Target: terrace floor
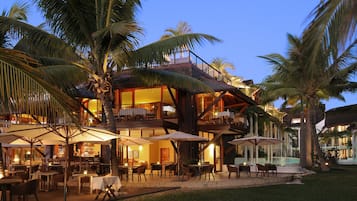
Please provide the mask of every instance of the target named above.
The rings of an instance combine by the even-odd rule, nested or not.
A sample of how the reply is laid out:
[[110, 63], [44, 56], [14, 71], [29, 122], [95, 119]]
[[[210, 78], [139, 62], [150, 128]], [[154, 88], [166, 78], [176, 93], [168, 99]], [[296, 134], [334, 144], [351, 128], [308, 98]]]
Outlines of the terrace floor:
[[[215, 179], [202, 176], [201, 178], [197, 177], [185, 178], [183, 179], [176, 176], [170, 176], [146, 175], [147, 181], [143, 179], [140, 182], [136, 176], [132, 181], [130, 177], [128, 181], [124, 180], [121, 181], [122, 187], [117, 194], [119, 200], [137, 196], [142, 196], [148, 194], [176, 190], [182, 191], [206, 189], [229, 188], [240, 188], [258, 186], [282, 184], [291, 182], [293, 178], [293, 174], [283, 174], [264, 176], [258, 176], [254, 173], [250, 176], [244, 173], [238, 178], [233, 174], [229, 180], [227, 172], [215, 173]], [[89, 194], [88, 190], [84, 189], [81, 194], [78, 194], [75, 178], [69, 181], [69, 191], [67, 195], [67, 201], [75, 201], [79, 200], [84, 201], [91, 201], [95, 200], [96, 192]], [[63, 188], [60, 187], [59, 189], [48, 192], [39, 192], [39, 201], [57, 201], [64, 200], [64, 196]], [[35, 200], [34, 196], [30, 196], [29, 201]], [[101, 194], [98, 200], [102, 200], [104, 194]]]

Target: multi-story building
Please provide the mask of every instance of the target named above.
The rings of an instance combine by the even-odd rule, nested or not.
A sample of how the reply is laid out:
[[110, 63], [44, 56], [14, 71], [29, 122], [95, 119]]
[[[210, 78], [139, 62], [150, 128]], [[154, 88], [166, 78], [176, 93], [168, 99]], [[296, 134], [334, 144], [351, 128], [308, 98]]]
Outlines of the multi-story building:
[[[236, 150], [234, 146], [226, 143], [236, 137], [248, 135], [263, 135], [282, 139], [281, 125], [277, 119], [273, 121], [262, 117], [269, 114], [262, 109], [248, 110], [254, 107], [258, 108], [257, 103], [237, 88], [231, 85], [229, 80], [193, 52], [188, 51], [184, 57], [172, 55], [167, 64], [147, 66], [150, 68], [177, 72], [200, 80], [213, 89], [211, 93], [204, 92], [194, 89], [187, 91], [177, 88], [172, 88], [165, 85], [148, 87], [132, 74], [128, 68], [112, 79], [115, 94], [114, 107], [118, 132], [122, 135], [144, 138], [168, 133], [174, 130], [178, 130], [208, 138], [210, 143], [199, 144], [195, 143], [186, 143], [183, 149], [179, 150], [185, 157], [186, 162], [196, 162], [200, 160], [214, 164], [217, 171], [222, 170], [223, 164], [233, 163], [236, 156], [246, 153], [248, 148]], [[119, 152], [122, 156], [122, 162], [132, 162], [145, 161], [149, 163], [157, 162], [164, 163], [176, 160], [176, 156], [170, 142], [155, 142], [151, 144], [136, 146], [121, 146], [118, 141]], [[99, 118], [102, 113], [100, 100], [83, 99], [83, 103]], [[266, 152], [264, 156], [269, 159], [275, 156], [281, 156], [282, 152], [267, 147], [261, 151]], [[83, 110], [82, 114], [84, 123], [90, 125], [95, 122]]]
[[336, 160], [337, 163], [342, 164], [357, 164], [357, 115], [356, 117], [357, 109], [357, 105], [349, 105], [342, 107], [334, 108], [326, 111], [325, 124], [325, 129], [321, 138], [321, 146], [328, 158]]
[[[216, 171], [222, 171], [224, 164], [233, 163], [237, 156], [249, 161], [253, 152], [252, 147], [237, 147], [227, 142], [238, 137], [253, 135], [267, 136], [280, 139], [284, 142], [278, 146], [264, 146], [259, 148], [260, 156], [270, 162], [274, 162], [273, 158], [287, 156], [287, 152], [282, 150], [287, 148], [287, 138], [282, 130], [281, 117], [277, 118], [272, 117], [272, 112], [258, 106], [256, 101], [246, 95], [238, 88], [231, 85], [229, 78], [224, 76], [202, 59], [191, 51], [187, 51], [183, 57], [181, 53], [168, 56], [168, 62], [164, 64], [146, 66], [149, 68], [172, 71], [196, 78], [212, 88], [213, 92], [204, 92], [196, 89], [184, 90], [179, 87], [172, 87], [165, 85], [148, 86], [135, 76], [130, 69], [125, 69], [113, 78], [114, 97], [113, 108], [116, 120], [117, 132], [121, 135], [142, 138], [148, 138], [152, 136], [163, 135], [178, 130], [207, 138], [210, 142], [206, 143], [188, 142], [182, 144], [180, 151], [184, 163], [195, 163], [199, 161], [208, 162], [214, 165]], [[149, 144], [135, 145], [124, 145], [117, 141], [118, 148], [117, 152], [120, 157], [120, 162], [130, 164], [144, 162], [149, 163], [167, 163], [177, 161], [175, 150], [170, 141], [160, 141]], [[81, 97], [83, 105], [89, 110], [80, 110], [82, 125], [97, 126], [104, 117], [101, 101], [92, 97]], [[105, 146], [95, 145], [88, 143], [83, 143], [73, 146], [73, 155], [89, 157], [98, 155], [105, 156], [108, 151]], [[57, 157], [61, 157], [63, 150], [61, 146], [50, 149]], [[30, 115], [20, 119], [18, 114], [15, 122], [31, 121]], [[15, 120], [14, 115], [8, 118]]]

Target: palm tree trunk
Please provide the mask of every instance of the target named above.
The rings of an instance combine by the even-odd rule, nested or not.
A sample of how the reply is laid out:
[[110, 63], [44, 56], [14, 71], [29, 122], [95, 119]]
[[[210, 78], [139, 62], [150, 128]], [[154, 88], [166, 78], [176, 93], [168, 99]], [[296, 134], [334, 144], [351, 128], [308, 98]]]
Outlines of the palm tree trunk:
[[307, 102], [306, 111], [306, 116], [305, 114], [306, 120], [306, 134], [305, 139], [306, 147], [306, 168], [307, 168], [311, 169], [313, 165], [313, 154], [312, 136], [312, 127], [316, 127], [312, 124], [314, 124], [311, 119], [310, 102], [310, 101]]
[[[113, 112], [112, 101], [110, 95], [106, 95], [104, 98], [104, 104], [103, 102], [104, 107], [104, 111], [106, 116], [107, 124], [109, 126], [109, 130], [112, 132], [116, 133], [116, 125], [115, 118]], [[118, 165], [117, 148], [117, 143], [116, 139], [112, 139], [114, 140], [111, 140], [111, 165], [112, 175], [118, 175]]]
[[314, 148], [314, 152], [315, 150], [319, 161], [321, 170], [324, 171], [329, 171], [329, 167], [325, 164], [325, 158], [320, 146], [318, 138], [318, 136], [316, 133], [316, 128], [314, 123], [316, 122], [318, 106], [318, 101], [312, 101], [310, 106], [311, 108], [311, 117], [313, 124], [311, 124], [312, 129], [312, 137]]

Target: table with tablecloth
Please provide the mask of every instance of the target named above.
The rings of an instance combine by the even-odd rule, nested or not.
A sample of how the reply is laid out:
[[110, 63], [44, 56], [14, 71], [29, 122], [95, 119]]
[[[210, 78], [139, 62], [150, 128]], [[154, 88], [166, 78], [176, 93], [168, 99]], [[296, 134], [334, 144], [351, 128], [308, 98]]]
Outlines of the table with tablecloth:
[[114, 196], [115, 198], [114, 192], [118, 192], [122, 185], [121, 186], [121, 182], [119, 176], [114, 176], [106, 175], [108, 176], [103, 176], [93, 177], [92, 180], [91, 191], [94, 190], [99, 190], [98, 195], [97, 193], [96, 200], [103, 191], [105, 194], [103, 198], [103, 201], [108, 194], [109, 197]]

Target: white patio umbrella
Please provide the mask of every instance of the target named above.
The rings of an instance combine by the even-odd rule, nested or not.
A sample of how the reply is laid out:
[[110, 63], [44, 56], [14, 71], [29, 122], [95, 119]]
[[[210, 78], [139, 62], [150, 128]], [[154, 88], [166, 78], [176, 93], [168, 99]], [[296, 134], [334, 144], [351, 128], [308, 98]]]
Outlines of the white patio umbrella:
[[67, 187], [66, 183], [68, 164], [68, 152], [69, 144], [80, 142], [95, 142], [106, 141], [118, 138], [118, 135], [109, 131], [103, 129], [91, 127], [82, 127], [75, 125], [53, 125], [49, 124], [33, 125], [19, 125], [13, 124], [9, 128], [5, 128], [5, 132], [8, 135], [12, 135], [21, 139], [29, 139], [39, 142], [48, 142], [60, 144], [64, 144], [66, 147], [64, 179], [64, 200], [66, 200]]
[[192, 143], [193, 141], [200, 142], [206, 142], [209, 140], [203, 137], [186, 133], [180, 131], [176, 131], [169, 134], [157, 136], [154, 136], [147, 139], [154, 141], [163, 140], [168, 140], [173, 141], [177, 143], [177, 147], [176, 151], [177, 155], [178, 171], [178, 174], [180, 171], [180, 167], [181, 163], [180, 158], [180, 143], [183, 142], [191, 141]]
[[133, 145], [137, 145], [152, 144], [152, 142], [151, 141], [146, 139], [140, 138], [135, 137], [127, 136], [120, 135], [118, 139], [118, 143], [122, 145], [129, 146]]
[[[281, 140], [275, 138], [259, 136], [251, 136], [249, 137], [240, 138], [227, 142], [234, 145], [253, 145], [253, 149], [255, 153], [255, 151], [257, 146], [264, 145], [269, 145], [278, 144], [282, 142]], [[258, 157], [257, 155], [256, 158]]]

